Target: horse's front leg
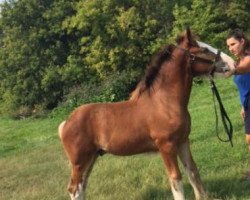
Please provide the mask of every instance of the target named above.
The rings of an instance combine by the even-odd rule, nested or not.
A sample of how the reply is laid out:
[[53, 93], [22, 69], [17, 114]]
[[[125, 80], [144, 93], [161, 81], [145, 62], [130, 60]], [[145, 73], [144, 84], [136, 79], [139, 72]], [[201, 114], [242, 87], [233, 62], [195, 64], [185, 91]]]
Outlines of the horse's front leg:
[[195, 195], [195, 199], [198, 200], [203, 200], [208, 199], [208, 197], [204, 189], [198, 170], [194, 161], [192, 157], [190, 149], [189, 140], [185, 140], [187, 141], [185, 142], [179, 146], [179, 151], [178, 153], [181, 160], [184, 166], [186, 171], [191, 185], [192, 185]]
[[168, 142], [161, 144], [157, 143], [163, 160], [166, 167], [166, 169], [170, 182], [171, 188], [174, 198], [174, 200], [185, 200], [183, 187], [181, 179], [181, 175], [178, 164], [177, 157], [177, 149], [175, 145], [173, 143], [169, 142]]

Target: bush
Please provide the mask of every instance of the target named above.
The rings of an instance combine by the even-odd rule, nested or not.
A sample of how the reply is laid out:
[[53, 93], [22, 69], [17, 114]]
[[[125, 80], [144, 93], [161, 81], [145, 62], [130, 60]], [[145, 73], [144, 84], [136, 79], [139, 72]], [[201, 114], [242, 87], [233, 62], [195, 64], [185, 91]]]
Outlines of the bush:
[[67, 95], [65, 95], [64, 101], [54, 110], [52, 116], [57, 115], [54, 113], [61, 113], [58, 115], [65, 115], [71, 112], [75, 108], [82, 104], [90, 103], [103, 102], [113, 102], [122, 101], [128, 99], [129, 95], [135, 87], [138, 81], [139, 73], [137, 72], [121, 71], [123, 72], [116, 72], [108, 76], [103, 80], [97, 83], [95, 82], [91, 82], [87, 83], [71, 88]]

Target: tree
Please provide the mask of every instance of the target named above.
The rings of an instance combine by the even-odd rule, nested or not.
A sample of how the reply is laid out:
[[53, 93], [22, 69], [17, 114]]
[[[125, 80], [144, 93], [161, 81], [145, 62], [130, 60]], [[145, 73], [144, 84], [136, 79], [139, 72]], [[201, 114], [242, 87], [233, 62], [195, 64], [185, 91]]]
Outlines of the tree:
[[249, 31], [250, 32], [249, 22], [250, 20], [249, 9], [250, 11], [250, 2], [247, 0], [240, 0], [242, 1], [235, 0], [231, 0], [233, 1], [225, 2], [227, 1], [222, 1], [221, 11], [225, 10], [228, 11], [224, 13], [226, 14], [228, 21], [228, 26], [233, 29], [236, 28], [240, 28], [245, 31]]
[[65, 16], [69, 15], [73, 13], [73, 3], [63, 0], [58, 1], [46, 0], [21, 0], [17, 1], [10, 1], [2, 5], [1, 10], [0, 26], [1, 34], [0, 65], [0, 80], [1, 78], [0, 91], [2, 108], [9, 110], [16, 109], [21, 106], [27, 106], [31, 108], [38, 104], [43, 104], [46, 108], [54, 107], [60, 99], [62, 94], [62, 82], [59, 76], [60, 69], [67, 61], [67, 57], [69, 49], [68, 44], [69, 43], [66, 32], [62, 30], [61, 26]]
[[54, 108], [70, 90], [78, 85], [104, 82], [114, 74], [127, 74], [129, 80], [128, 84], [134, 83], [137, 77], [145, 67], [152, 53], [163, 44], [170, 30], [173, 18], [171, 12], [173, 5], [172, 1], [164, 0], [147, 0], [143, 2], [136, 0], [121, 1], [117, 0], [87, 0], [81, 1], [51, 0], [21, 0], [17, 1], [10, 1], [2, 5], [0, 23], [1, 43], [0, 56], [0, 76], [1, 80], [0, 89], [0, 107], [12, 110], [24, 106], [32, 108], [39, 104], [49, 109]]
[[239, 1], [236, 0], [232, 1], [227, 1], [223, 0], [219, 1], [209, 0], [202, 1], [196, 0], [191, 0], [191, 8], [186, 5], [182, 5], [176, 4], [173, 12], [175, 20], [173, 24], [173, 28], [170, 39], [172, 39], [182, 30], [187, 26], [191, 27], [194, 32], [199, 34], [200, 39], [205, 42], [209, 43], [218, 48], [226, 50], [225, 42], [226, 36], [230, 29], [239, 28], [244, 29], [242, 30], [247, 31], [250, 18], [249, 13], [250, 5], [249, 1], [245, 0]]
[[199, 38], [205, 42], [209, 43], [218, 48], [223, 47], [225, 35], [227, 34], [227, 24], [225, 19], [226, 17], [224, 13], [225, 12], [221, 12], [221, 8], [218, 3], [212, 0], [201, 1], [197, 0], [193, 0], [190, 9], [185, 6], [180, 6], [176, 4], [173, 12], [175, 19], [173, 26], [172, 34], [172, 38], [176, 36], [181, 30], [188, 26], [192, 29], [194, 33], [198, 34]]
[[[250, 19], [248, 14], [250, 7], [249, 1], [245, 0], [240, 1], [212, 0], [201, 1], [197, 0], [178, 0], [174, 1], [166, 0], [128, 0], [124, 1], [116, 0], [74, 0], [70, 1], [64, 0], [9, 0], [1, 5], [0, 28], [0, 111], [7, 110], [16, 110], [23, 106], [32, 109], [38, 105], [51, 110], [63, 100], [76, 95], [85, 102], [87, 96], [89, 101], [95, 100], [114, 101], [124, 99], [134, 86], [144, 70], [153, 53], [166, 43], [172, 43], [176, 36], [188, 26], [192, 28], [193, 32], [198, 33], [201, 40], [219, 48], [225, 47], [225, 39], [228, 29], [238, 27], [245, 31], [249, 31], [248, 23]], [[86, 93], [80, 97], [81, 90]], [[91, 87], [99, 88], [90, 91]], [[95, 95], [92, 91], [97, 91]]]
[[81, 36], [80, 42], [82, 55], [84, 58], [84, 63], [88, 66], [96, 71], [99, 75], [102, 78], [115, 71], [130, 70], [136, 70], [144, 68], [149, 58], [149, 54], [151, 54], [163, 43], [163, 39], [169, 32], [171, 21], [165, 18], [163, 14], [171, 17], [166, 7], [171, 4], [167, 1], [159, 0], [157, 1], [149, 0], [142, 2], [138, 0], [118, 1], [120, 0], [87, 0], [78, 3], [76, 15], [68, 19], [64, 24], [68, 32], [77, 34]]
[[[98, 83], [93, 87], [98, 88], [102, 84], [102, 89], [101, 100], [110, 101], [115, 101], [124, 99], [131, 91], [137, 81], [139, 76], [145, 68], [152, 54], [161, 46], [166, 43], [166, 39], [171, 27], [173, 17], [171, 12], [173, 5], [172, 1], [162, 0], [149, 0], [142, 2], [138, 0], [119, 1], [119, 0], [87, 0], [76, 5], [76, 15], [70, 17], [64, 21], [64, 27], [67, 31], [69, 35], [77, 35], [80, 50], [71, 55], [78, 63], [82, 62], [86, 71], [83, 77], [89, 81], [86, 84]], [[118, 83], [121, 79], [115, 76], [127, 77], [123, 84]], [[100, 98], [93, 97], [93, 101]], [[83, 66], [79, 65], [75, 67], [80, 68]], [[111, 77], [114, 81], [107, 80]], [[74, 96], [79, 96], [79, 92]], [[85, 94], [81, 99], [85, 99]]]

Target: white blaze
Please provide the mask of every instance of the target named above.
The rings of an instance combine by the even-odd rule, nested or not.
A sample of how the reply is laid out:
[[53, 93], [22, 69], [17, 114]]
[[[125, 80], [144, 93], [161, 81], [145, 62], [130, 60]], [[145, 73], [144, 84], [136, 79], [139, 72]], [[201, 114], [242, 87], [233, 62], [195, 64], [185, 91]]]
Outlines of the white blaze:
[[[234, 61], [230, 56], [223, 52], [222, 51], [220, 55], [224, 63], [225, 62], [227, 64], [230, 69], [234, 69]], [[200, 41], [197, 41], [198, 45], [203, 48], [206, 48], [212, 52], [216, 54], [217, 54], [217, 53], [219, 50], [211, 46], [210, 45]]]

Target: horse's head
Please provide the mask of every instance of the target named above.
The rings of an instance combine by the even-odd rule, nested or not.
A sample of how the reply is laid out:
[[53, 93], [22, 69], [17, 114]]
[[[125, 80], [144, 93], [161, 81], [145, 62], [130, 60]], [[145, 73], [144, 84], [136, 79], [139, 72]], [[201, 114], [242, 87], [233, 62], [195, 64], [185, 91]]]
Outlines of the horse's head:
[[184, 51], [188, 58], [189, 65], [192, 75], [197, 76], [205, 74], [209, 74], [213, 75], [214, 72], [222, 73], [228, 71], [229, 69], [228, 65], [222, 57], [220, 51], [204, 43], [196, 41], [192, 35], [190, 30], [191, 29], [187, 28], [183, 35], [179, 36], [177, 39], [178, 48]]

